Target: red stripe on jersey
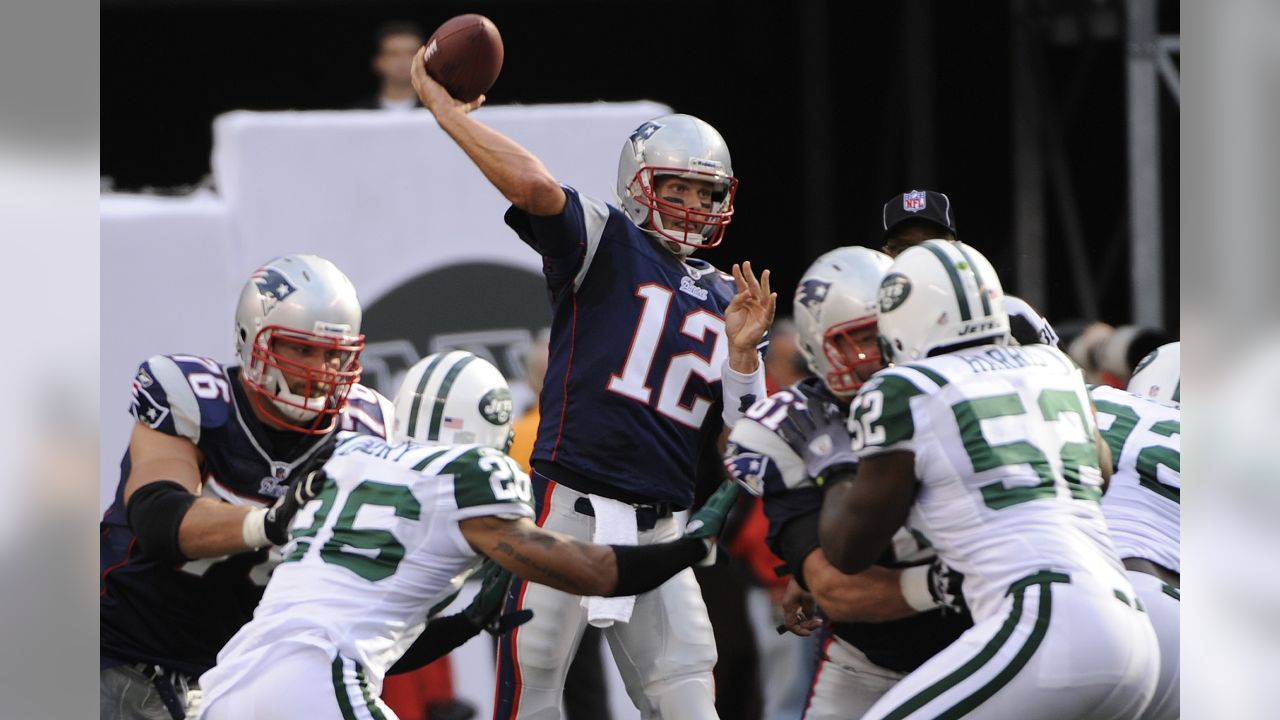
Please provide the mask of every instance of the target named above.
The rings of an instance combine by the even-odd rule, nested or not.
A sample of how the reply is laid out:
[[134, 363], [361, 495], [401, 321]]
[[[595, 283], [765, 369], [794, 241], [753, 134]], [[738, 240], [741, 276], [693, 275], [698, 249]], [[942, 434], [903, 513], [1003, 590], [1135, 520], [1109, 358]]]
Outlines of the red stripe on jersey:
[[132, 557], [137, 538], [135, 536], [130, 542], [126, 552], [125, 558], [119, 562], [109, 567], [102, 572], [100, 582], [100, 598], [105, 597], [107, 576], [115, 570], [127, 564]]
[[573, 295], [570, 353], [564, 378], [564, 387], [562, 401], [562, 409], [559, 427], [551, 458], [553, 463], [556, 459], [559, 445], [563, 435], [563, 429], [567, 412], [567, 405], [569, 396], [568, 389], [568, 384], [571, 373], [573, 359], [576, 346], [576, 338], [577, 304], [575, 291]]

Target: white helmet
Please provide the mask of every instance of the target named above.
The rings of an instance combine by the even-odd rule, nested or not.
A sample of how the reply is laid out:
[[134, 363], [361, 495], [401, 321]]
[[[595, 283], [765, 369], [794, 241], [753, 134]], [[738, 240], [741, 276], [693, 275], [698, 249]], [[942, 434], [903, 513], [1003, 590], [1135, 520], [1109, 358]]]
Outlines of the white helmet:
[[887, 361], [901, 363], [925, 358], [937, 349], [978, 340], [1008, 344], [1010, 325], [999, 278], [986, 258], [975, 249], [959, 242], [933, 239], [907, 249], [896, 258], [882, 281], [879, 292], [878, 320], [882, 351]]
[[1159, 347], [1144, 357], [1137, 365], [1127, 385], [1127, 391], [1137, 395], [1157, 400], [1180, 407], [1180, 342], [1172, 342]]
[[[242, 375], [260, 409], [291, 430], [321, 435], [331, 430], [351, 388], [362, 376], [359, 356], [364, 347], [364, 338], [360, 333], [362, 310], [353, 284], [331, 261], [312, 255], [291, 255], [275, 258], [257, 269], [250, 277], [240, 296], [235, 319], [235, 345], [242, 367]], [[336, 366], [319, 369], [301, 364], [279, 353], [275, 343], [279, 339], [338, 358]], [[271, 401], [275, 413], [262, 404], [263, 398]]]
[[856, 393], [863, 381], [854, 370], [858, 365], [871, 365], [876, 371], [881, 367], [879, 347], [860, 347], [851, 337], [854, 331], [875, 325], [880, 283], [893, 260], [886, 254], [868, 248], [851, 246], [838, 248], [823, 254], [806, 270], [796, 289], [793, 313], [798, 332], [798, 349], [812, 371], [821, 378], [833, 393], [844, 397]]
[[[721, 135], [708, 123], [690, 115], [672, 114], [647, 121], [634, 131], [623, 145], [619, 161], [616, 193], [621, 207], [635, 224], [676, 253], [685, 256], [697, 249], [714, 247], [720, 242], [734, 212], [733, 204], [739, 182], [733, 175], [729, 151]], [[712, 182], [714, 186], [711, 208], [690, 208], [658, 198], [654, 189], [656, 178], [669, 175]], [[661, 213], [683, 215], [686, 221], [700, 228], [700, 232], [663, 228]]]
[[507, 382], [499, 370], [486, 360], [466, 351], [451, 351], [433, 354], [421, 359], [409, 369], [394, 400], [395, 410], [393, 434], [398, 441], [410, 440], [427, 445], [479, 444], [507, 451], [512, 438], [512, 396]]

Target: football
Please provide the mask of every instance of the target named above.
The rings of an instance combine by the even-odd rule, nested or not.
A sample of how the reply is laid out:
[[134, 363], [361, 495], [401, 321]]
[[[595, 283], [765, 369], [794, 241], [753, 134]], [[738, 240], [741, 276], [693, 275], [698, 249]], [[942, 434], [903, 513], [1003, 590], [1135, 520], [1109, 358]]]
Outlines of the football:
[[495, 25], [486, 17], [473, 13], [453, 17], [437, 28], [426, 43], [425, 63], [428, 73], [448, 90], [453, 97], [464, 102], [471, 102], [490, 89], [500, 72], [504, 57], [503, 41]]

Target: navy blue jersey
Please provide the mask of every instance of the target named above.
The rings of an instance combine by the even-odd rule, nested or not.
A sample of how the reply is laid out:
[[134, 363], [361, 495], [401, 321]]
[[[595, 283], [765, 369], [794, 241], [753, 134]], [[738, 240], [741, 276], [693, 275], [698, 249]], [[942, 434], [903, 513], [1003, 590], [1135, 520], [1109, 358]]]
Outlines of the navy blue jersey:
[[[213, 666], [218, 650], [250, 618], [261, 596], [270, 569], [279, 561], [266, 549], [220, 558], [203, 559], [177, 564], [155, 562], [137, 547], [124, 507], [123, 492], [132, 464], [126, 449], [115, 499], [100, 523], [100, 588], [101, 658], [103, 668], [124, 661], [146, 661], [196, 676]], [[238, 504], [268, 507], [285, 491], [284, 479], [294, 467], [309, 457], [323, 438], [265, 427], [253, 413], [238, 378], [239, 367], [225, 367], [204, 357], [174, 355], [152, 357], [140, 365], [134, 380], [131, 413], [136, 420], [162, 433], [189, 439], [200, 451], [204, 479], [202, 494]], [[370, 388], [354, 385], [338, 428], [387, 437], [393, 412], [389, 401]]]
[[[541, 253], [553, 311], [548, 368], [540, 398], [541, 420], [532, 458], [535, 468], [550, 463], [592, 483], [590, 488], [576, 487], [631, 502], [668, 502], [681, 509], [691, 505], [696, 461], [703, 433], [718, 433], [722, 426], [720, 374], [729, 350], [722, 318], [736, 290], [732, 278], [703, 261], [677, 257], [635, 226], [622, 211], [566, 187], [567, 203], [561, 215], [535, 217], [513, 206], [505, 218], [522, 240]], [[573, 482], [551, 475], [572, 487]]]
[[[754, 404], [732, 431], [724, 462], [731, 475], [750, 491], [761, 496], [768, 524], [767, 541], [771, 549], [787, 563], [793, 574], [801, 573], [804, 559], [819, 546], [817, 524], [823, 501], [823, 490], [807, 475], [803, 459], [777, 433], [789, 410], [807, 413], [807, 399], [816, 395], [834, 403], [835, 399], [817, 378], [811, 377]], [[973, 623], [968, 613], [948, 614], [936, 610], [893, 621], [876, 623], [842, 622], [828, 623], [830, 632], [861, 650], [873, 663], [898, 672], [911, 672], [952, 642]], [[935, 553], [922, 536], [903, 527], [895, 534], [891, 546], [877, 563], [891, 568], [928, 563]]]

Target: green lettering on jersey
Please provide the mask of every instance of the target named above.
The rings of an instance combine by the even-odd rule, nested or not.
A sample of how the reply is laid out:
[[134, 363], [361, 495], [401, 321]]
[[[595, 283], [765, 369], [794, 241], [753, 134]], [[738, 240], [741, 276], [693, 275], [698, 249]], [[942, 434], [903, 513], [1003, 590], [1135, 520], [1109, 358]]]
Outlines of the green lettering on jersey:
[[1124, 445], [1137, 426], [1139, 418], [1136, 412], [1128, 406], [1101, 399], [1094, 398], [1093, 402], [1098, 411], [1113, 416], [1114, 420], [1108, 429], [1101, 433], [1111, 450], [1113, 469], [1117, 469]]
[[[1033, 486], [1008, 486], [1000, 480], [981, 487], [984, 502], [993, 509], [998, 510], [1022, 503], [1057, 496], [1056, 477], [1043, 450], [1025, 440], [993, 445], [986, 440], [981, 428], [981, 420], [1024, 415], [1028, 412], [1017, 394], [1009, 394], [962, 401], [952, 407], [960, 432], [962, 441], [976, 472], [1014, 465], [1029, 464], [1041, 480]], [[1085, 467], [1098, 469], [1098, 455], [1096, 445], [1092, 440], [1093, 429], [1076, 394], [1070, 391], [1046, 389], [1038, 396], [1037, 402], [1044, 420], [1057, 421], [1063, 413], [1078, 416], [1087, 441], [1063, 443], [1060, 454], [1064, 468], [1063, 481], [1074, 499], [1100, 501], [1100, 488], [1084, 484], [1080, 470]]]
[[[1153, 445], [1145, 448], [1138, 454], [1136, 463], [1140, 484], [1161, 496], [1180, 504], [1180, 488], [1172, 485], [1160, 482], [1158, 478], [1158, 466], [1163, 465], [1175, 472], [1180, 472], [1180, 451], [1165, 446]], [[1151, 432], [1164, 437], [1170, 437], [1175, 434], [1180, 434], [1180, 420], [1166, 420], [1152, 425]]]
[[[333, 528], [332, 535], [319, 550], [321, 561], [345, 567], [365, 579], [376, 582], [394, 574], [405, 553], [405, 548], [389, 530], [356, 527], [354, 523], [358, 512], [364, 506], [391, 507], [397, 517], [414, 520], [421, 517], [421, 505], [408, 487], [369, 480], [365, 480], [353, 489], [343, 504]], [[318, 497], [321, 502], [309, 527], [290, 533], [296, 547], [284, 558], [284, 562], [299, 561], [310, 547], [313, 538], [325, 522], [333, 506], [338, 491], [337, 482], [330, 481]], [[367, 551], [362, 554], [350, 550]]]

